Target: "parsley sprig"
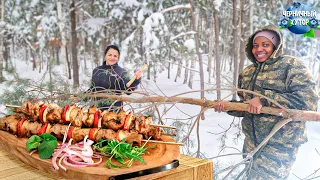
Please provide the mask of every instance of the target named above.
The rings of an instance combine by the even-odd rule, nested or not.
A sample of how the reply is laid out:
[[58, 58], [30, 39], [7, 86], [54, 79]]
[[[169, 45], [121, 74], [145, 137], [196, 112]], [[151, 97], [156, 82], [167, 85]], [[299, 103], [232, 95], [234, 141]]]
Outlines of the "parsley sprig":
[[[105, 165], [108, 168], [116, 169], [118, 168], [122, 168], [126, 167], [127, 168], [131, 166], [136, 159], [140, 162], [145, 164], [145, 162], [142, 156], [146, 151], [146, 150], [151, 147], [145, 147], [146, 143], [142, 146], [141, 147], [137, 146], [132, 146], [132, 144], [128, 143], [125, 142], [125, 138], [121, 141], [113, 140], [102, 140], [98, 143], [93, 146], [95, 150], [99, 151], [100, 152], [105, 155], [110, 156]], [[112, 158], [113, 158], [118, 161], [122, 165], [117, 165], [113, 163], [112, 162]]]
[[58, 145], [57, 138], [48, 133], [44, 133], [44, 134], [39, 135], [41, 136], [35, 135], [31, 136], [26, 143], [26, 147], [27, 151], [31, 151], [37, 149], [39, 153], [40, 158], [43, 159], [47, 159], [51, 158], [52, 154], [53, 154], [54, 150], [57, 146]]

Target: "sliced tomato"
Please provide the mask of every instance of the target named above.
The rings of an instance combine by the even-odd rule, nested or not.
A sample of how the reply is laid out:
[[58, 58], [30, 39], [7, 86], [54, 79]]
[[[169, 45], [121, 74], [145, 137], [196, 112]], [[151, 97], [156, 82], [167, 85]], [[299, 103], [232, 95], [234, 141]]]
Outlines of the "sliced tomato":
[[39, 112], [39, 118], [42, 123], [43, 121], [43, 116], [44, 110], [48, 107], [44, 104], [42, 105], [41, 106]]
[[93, 127], [96, 128], [98, 128], [99, 121], [101, 117], [101, 112], [97, 110], [94, 115]]
[[49, 123], [45, 123], [39, 130], [38, 135], [40, 135], [44, 133], [45, 133]]
[[126, 138], [126, 134], [125, 134], [124, 130], [119, 130], [116, 135], [116, 139], [119, 141], [123, 140], [122, 139]]
[[131, 112], [126, 116], [125, 121], [124, 128], [122, 129], [126, 130], [129, 130], [134, 118], [132, 114], [132, 112]]
[[67, 134], [67, 138], [69, 141], [72, 137], [72, 133], [74, 129], [74, 126], [70, 126]]
[[64, 122], [66, 122], [66, 113], [69, 108], [69, 106], [67, 103], [64, 107], [63, 112], [61, 118], [63, 121]]
[[19, 121], [17, 125], [17, 133], [18, 137], [22, 137], [23, 135], [23, 130], [22, 126], [25, 121], [25, 119], [23, 119]]
[[94, 141], [95, 139], [95, 135], [98, 129], [96, 128], [91, 128], [89, 132], [89, 136], [88, 137], [89, 139]]

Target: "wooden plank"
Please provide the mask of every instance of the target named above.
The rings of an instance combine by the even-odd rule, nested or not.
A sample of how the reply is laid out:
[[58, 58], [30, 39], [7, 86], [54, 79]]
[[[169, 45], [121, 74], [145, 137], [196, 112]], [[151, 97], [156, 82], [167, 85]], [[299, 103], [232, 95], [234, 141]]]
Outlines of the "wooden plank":
[[22, 180], [30, 179], [34, 179], [36, 178], [37, 180], [44, 179], [62, 179], [61, 177], [52, 175], [53, 174], [48, 174], [41, 171], [23, 163], [18, 158], [14, 157], [6, 152], [5, 150], [1, 148], [0, 151], [0, 180], [5, 179], [12, 180], [16, 179], [19, 180], [24, 179]]

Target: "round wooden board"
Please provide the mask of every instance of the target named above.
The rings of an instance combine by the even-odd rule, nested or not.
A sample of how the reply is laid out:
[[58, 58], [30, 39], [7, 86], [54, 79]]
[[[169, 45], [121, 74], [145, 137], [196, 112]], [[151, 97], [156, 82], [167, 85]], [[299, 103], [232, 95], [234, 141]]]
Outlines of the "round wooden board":
[[[19, 158], [23, 162], [47, 173], [51, 173], [68, 179], [93, 179], [97, 180], [102, 179], [106, 180], [110, 177], [133, 172], [143, 170], [160, 166], [171, 163], [174, 159], [179, 159], [180, 155], [180, 150], [178, 145], [158, 144], [150, 143], [149, 145], [157, 147], [148, 150], [150, 154], [143, 155], [146, 164], [136, 162], [129, 168], [113, 169], [109, 169], [105, 167], [105, 163], [108, 157], [103, 157], [103, 162], [99, 166], [95, 167], [74, 168], [66, 166], [67, 172], [60, 168], [59, 170], [54, 170], [50, 159], [44, 160], [39, 158], [38, 152], [30, 155], [26, 148], [26, 144], [27, 138], [19, 138], [7, 132], [0, 130], [0, 147], [4, 149], [11, 154]], [[162, 136], [163, 141], [175, 141], [169, 136]]]

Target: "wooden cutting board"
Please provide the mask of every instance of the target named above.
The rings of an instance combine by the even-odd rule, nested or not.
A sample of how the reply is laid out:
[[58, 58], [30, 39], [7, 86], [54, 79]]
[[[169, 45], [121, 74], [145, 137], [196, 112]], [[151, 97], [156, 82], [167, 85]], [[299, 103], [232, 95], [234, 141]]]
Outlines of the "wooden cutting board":
[[[39, 158], [38, 152], [30, 155], [26, 149], [26, 145], [27, 138], [19, 138], [7, 132], [0, 130], [0, 147], [4, 149], [9, 153], [17, 157], [26, 164], [30, 165], [42, 171], [70, 179], [84, 179], [105, 180], [111, 177], [143, 170], [160, 166], [171, 163], [174, 160], [179, 159], [180, 155], [180, 151], [179, 146], [175, 145], [161, 144], [157, 144], [151, 143], [146, 145], [157, 146], [154, 148], [148, 150], [150, 154], [143, 155], [146, 165], [139, 162], [134, 162], [130, 168], [112, 169], [105, 168], [105, 164], [107, 157], [103, 157], [103, 162], [99, 166], [95, 167], [74, 168], [66, 166], [67, 172], [60, 168], [59, 170], [54, 170], [50, 159], [44, 160]], [[163, 141], [175, 141], [169, 136], [162, 136]]]

